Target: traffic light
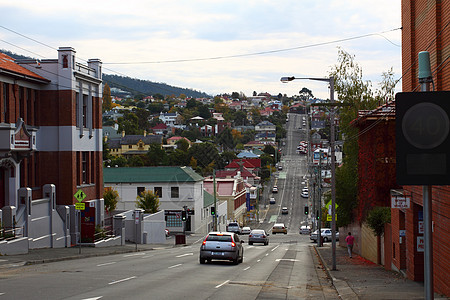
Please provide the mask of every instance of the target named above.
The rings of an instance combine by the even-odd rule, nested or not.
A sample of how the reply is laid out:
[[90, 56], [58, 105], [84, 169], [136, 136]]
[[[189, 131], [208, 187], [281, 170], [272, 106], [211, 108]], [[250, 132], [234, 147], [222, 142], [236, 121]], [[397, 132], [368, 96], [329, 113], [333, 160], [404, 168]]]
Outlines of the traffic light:
[[319, 220], [320, 219], [319, 216], [319, 210], [316, 210], [316, 219]]
[[304, 208], [304, 214], [307, 215], [309, 214], [309, 208], [310, 207], [306, 206]]
[[215, 206], [211, 207], [211, 215], [214, 216], [215, 214], [215, 207], [213, 207]]
[[186, 221], [187, 217], [187, 213], [184, 209], [182, 212], [182, 221]]

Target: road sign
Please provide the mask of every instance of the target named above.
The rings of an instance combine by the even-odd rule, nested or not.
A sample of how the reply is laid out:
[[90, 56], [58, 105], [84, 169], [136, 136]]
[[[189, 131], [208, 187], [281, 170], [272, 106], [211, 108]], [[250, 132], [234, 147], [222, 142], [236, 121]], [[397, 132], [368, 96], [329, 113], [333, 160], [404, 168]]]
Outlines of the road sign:
[[391, 196], [391, 208], [410, 208], [410, 197], [400, 196]]
[[77, 202], [82, 202], [86, 197], [86, 195], [80, 188], [74, 195], [74, 197], [79, 201]]
[[450, 110], [450, 91], [441, 91], [439, 92], [418, 92], [400, 93], [396, 94], [396, 105], [395, 109], [396, 113], [396, 167], [397, 183], [401, 185], [450, 185], [450, 120], [449, 116]]
[[85, 203], [79, 202], [80, 203], [75, 203], [75, 209], [78, 210], [85, 210]]

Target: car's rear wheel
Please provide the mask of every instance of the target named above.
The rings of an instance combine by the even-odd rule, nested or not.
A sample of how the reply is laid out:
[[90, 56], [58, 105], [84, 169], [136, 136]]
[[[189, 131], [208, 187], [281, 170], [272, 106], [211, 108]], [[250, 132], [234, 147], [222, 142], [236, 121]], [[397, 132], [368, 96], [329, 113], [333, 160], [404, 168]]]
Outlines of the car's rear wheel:
[[324, 242], [328, 242], [328, 238], [326, 237], [324, 237], [323, 240]]
[[200, 260], [200, 264], [205, 264], [206, 260], [205, 259], [200, 257], [199, 262]]
[[249, 245], [253, 245], [253, 242], [249, 242]]

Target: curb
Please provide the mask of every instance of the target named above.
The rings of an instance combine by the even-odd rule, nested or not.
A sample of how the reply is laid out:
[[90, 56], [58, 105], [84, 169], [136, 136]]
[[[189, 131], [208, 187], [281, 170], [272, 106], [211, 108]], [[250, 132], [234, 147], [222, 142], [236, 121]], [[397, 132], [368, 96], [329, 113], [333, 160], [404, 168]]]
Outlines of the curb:
[[339, 297], [344, 300], [348, 300], [359, 299], [358, 295], [352, 289], [345, 280], [336, 279], [333, 275], [332, 277], [331, 271], [326, 262], [323, 258], [321, 254], [317, 249], [317, 245], [313, 245], [315, 251], [318, 256], [321, 263], [325, 268], [328, 277], [330, 278], [333, 285], [338, 293]]

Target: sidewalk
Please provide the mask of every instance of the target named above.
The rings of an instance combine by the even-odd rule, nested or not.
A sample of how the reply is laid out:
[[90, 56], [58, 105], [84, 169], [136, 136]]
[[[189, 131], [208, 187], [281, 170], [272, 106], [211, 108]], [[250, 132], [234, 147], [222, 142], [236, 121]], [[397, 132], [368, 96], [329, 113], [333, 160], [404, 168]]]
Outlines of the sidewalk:
[[[325, 243], [323, 247], [314, 246], [318, 255], [331, 279], [335, 288], [342, 299], [407, 299], [411, 300], [416, 299], [424, 299], [424, 288], [423, 283], [415, 282], [405, 278], [399, 273], [385, 270], [384, 267], [373, 263], [353, 253], [353, 258], [348, 258], [347, 249], [336, 244], [336, 270], [332, 271], [332, 252], [331, 243]], [[435, 294], [435, 299], [446, 299], [448, 298]]]

